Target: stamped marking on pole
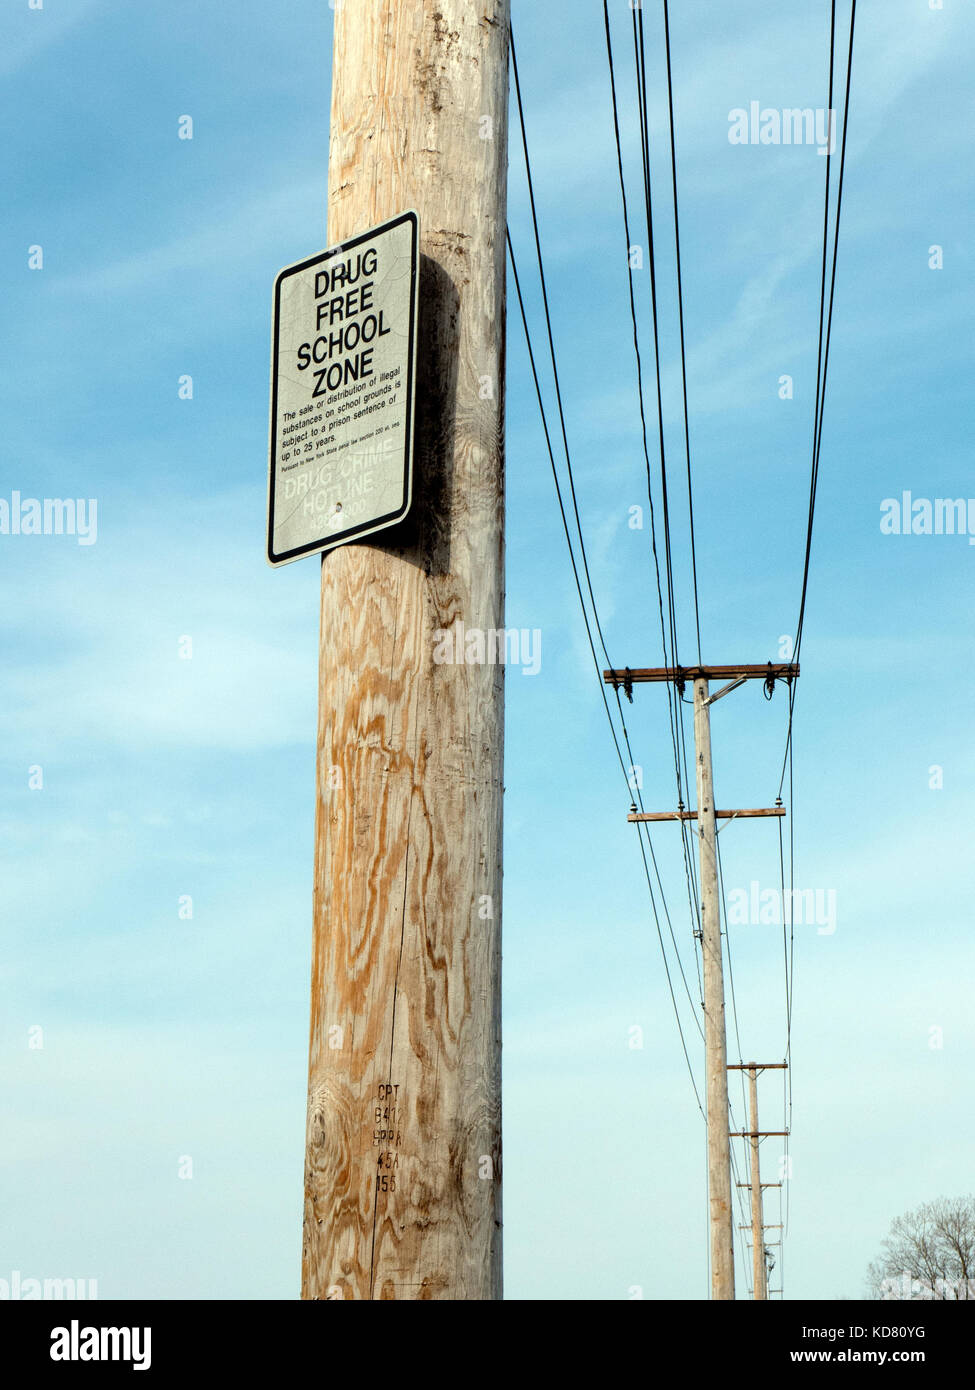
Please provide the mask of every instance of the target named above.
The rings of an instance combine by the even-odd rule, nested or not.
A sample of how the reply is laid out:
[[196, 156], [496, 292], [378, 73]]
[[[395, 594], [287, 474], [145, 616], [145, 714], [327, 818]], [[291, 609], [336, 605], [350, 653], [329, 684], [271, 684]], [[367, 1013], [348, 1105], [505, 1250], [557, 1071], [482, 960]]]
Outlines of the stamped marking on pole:
[[395, 525], [407, 514], [411, 503], [419, 244], [418, 214], [410, 210], [321, 254], [284, 268], [274, 280], [267, 558], [274, 567]]
[[379, 1193], [392, 1193], [396, 1191], [400, 1156], [401, 1133], [399, 1129], [400, 1083], [383, 1083], [378, 1085], [376, 1101], [374, 1111], [376, 1126], [373, 1130], [373, 1146], [380, 1149], [377, 1160], [376, 1188], [377, 1200]]

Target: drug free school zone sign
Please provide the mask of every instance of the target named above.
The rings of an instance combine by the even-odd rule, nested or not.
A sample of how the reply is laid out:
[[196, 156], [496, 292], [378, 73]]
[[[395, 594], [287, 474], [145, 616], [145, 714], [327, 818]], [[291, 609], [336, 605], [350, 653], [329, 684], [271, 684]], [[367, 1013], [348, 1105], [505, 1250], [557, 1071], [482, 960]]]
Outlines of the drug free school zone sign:
[[406, 515], [411, 501], [419, 240], [418, 214], [410, 210], [334, 248], [283, 269], [274, 280], [267, 559], [275, 567], [394, 525]]

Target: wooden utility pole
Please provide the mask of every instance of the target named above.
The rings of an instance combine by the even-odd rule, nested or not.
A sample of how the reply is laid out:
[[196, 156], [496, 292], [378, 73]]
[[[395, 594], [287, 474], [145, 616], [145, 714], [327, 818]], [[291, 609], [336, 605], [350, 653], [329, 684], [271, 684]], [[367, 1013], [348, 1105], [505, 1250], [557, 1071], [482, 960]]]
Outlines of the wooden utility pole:
[[[419, 213], [421, 262], [413, 507], [408, 520], [373, 543], [342, 546], [323, 556], [310, 1045], [302, 1293], [308, 1299], [496, 1299], [501, 1297], [500, 988], [503, 672], [492, 635], [504, 629], [503, 463], [507, 129], [509, 0], [343, 0], [336, 5], [328, 189], [328, 239], [331, 246], [411, 207]], [[447, 659], [444, 633], [458, 638]]]
[[733, 1223], [731, 1188], [725, 1013], [722, 956], [720, 906], [712, 769], [708, 680], [702, 676], [694, 680], [694, 719], [703, 968], [708, 1161], [711, 1250], [712, 1298], [728, 1300], [735, 1298], [734, 1278]]
[[751, 1136], [749, 1140], [750, 1158], [753, 1274], [753, 1295], [755, 1300], [765, 1300], [767, 1296], [762, 1193], [760, 1173], [758, 1122], [757, 1072], [754, 1065], [747, 1069], [749, 1088], [749, 1109]]
[[759, 1143], [766, 1134], [786, 1132], [761, 1132], [758, 1128], [758, 1102], [757, 1079], [759, 1071], [769, 1069], [785, 1069], [788, 1063], [757, 1064], [753, 1062], [748, 1064], [730, 1064], [727, 1070], [741, 1070], [747, 1072], [749, 1089], [749, 1130], [739, 1133], [749, 1141], [750, 1167], [751, 1211], [752, 1253], [753, 1263], [753, 1298], [760, 1301], [768, 1299], [768, 1290], [765, 1230], [770, 1228], [764, 1224], [762, 1191], [765, 1186], [782, 1185], [762, 1183], [760, 1177]]
[[[603, 671], [604, 681], [631, 697], [634, 683], [673, 682], [681, 694], [686, 680], [693, 680], [697, 810], [660, 813], [637, 813], [634, 806], [629, 821], [696, 820], [698, 829], [701, 912], [700, 935], [703, 965], [711, 1269], [711, 1298], [731, 1301], [735, 1294], [728, 1093], [719, 878], [717, 864], [716, 818], [731, 819], [782, 816], [783, 807], [717, 812], [714, 803], [710, 727], [710, 706], [748, 680], [762, 677], [770, 694], [777, 679], [790, 681], [799, 675], [798, 664], [768, 664], [618, 669]], [[709, 677], [729, 678], [728, 683], [710, 695]]]

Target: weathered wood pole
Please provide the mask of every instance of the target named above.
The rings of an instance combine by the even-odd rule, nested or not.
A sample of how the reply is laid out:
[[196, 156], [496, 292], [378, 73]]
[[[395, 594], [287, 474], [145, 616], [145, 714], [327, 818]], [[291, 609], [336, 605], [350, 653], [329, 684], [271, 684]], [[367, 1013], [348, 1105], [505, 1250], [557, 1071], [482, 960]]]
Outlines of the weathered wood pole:
[[509, 0], [343, 0], [336, 5], [328, 189], [328, 239], [331, 246], [410, 207], [419, 212], [421, 265], [413, 508], [408, 520], [373, 543], [345, 545], [323, 556], [310, 1044], [302, 1293], [308, 1299], [496, 1299], [501, 1297], [500, 966], [504, 668], [490, 635], [504, 629], [504, 450], [505, 257]]
[[760, 1179], [760, 1169], [758, 1119], [757, 1068], [753, 1065], [746, 1068], [749, 1086], [750, 1142], [750, 1170], [753, 1268], [753, 1299], [764, 1301], [767, 1297], [762, 1185]]
[[716, 835], [710, 730], [709, 680], [697, 677], [694, 682], [694, 726], [695, 740], [705, 1027], [705, 1048], [712, 1299], [734, 1299], [734, 1267], [725, 1009], [721, 937], [719, 880], [716, 853]]

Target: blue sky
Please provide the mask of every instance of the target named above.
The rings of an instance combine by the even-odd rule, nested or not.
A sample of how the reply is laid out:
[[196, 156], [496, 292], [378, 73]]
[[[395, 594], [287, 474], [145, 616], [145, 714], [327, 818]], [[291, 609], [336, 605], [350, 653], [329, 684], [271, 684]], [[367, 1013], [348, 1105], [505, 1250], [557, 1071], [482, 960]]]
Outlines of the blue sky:
[[[3, 465], [0, 496], [97, 498], [98, 540], [1, 534], [0, 983], [0, 1272], [97, 1278], [100, 1297], [297, 1297], [306, 1071], [318, 600], [316, 560], [272, 571], [263, 562], [271, 283], [277, 270], [323, 247], [332, 13], [321, 3], [216, 7], [100, 0], [19, 1], [4, 12], [0, 61], [5, 122]], [[796, 886], [836, 891], [836, 932], [796, 927], [787, 1297], [855, 1297], [892, 1217], [924, 1200], [967, 1190], [972, 1140], [971, 702], [966, 692], [975, 557], [965, 536], [881, 535], [881, 501], [906, 491], [930, 499], [974, 494], [970, 437], [973, 289], [970, 60], [975, 18], [961, 1], [861, 0], [821, 471], [795, 730]], [[542, 630], [541, 673], [507, 672], [504, 990], [505, 1281], [509, 1298], [701, 1298], [707, 1295], [704, 1129], [681, 1052], [632, 827], [579, 615], [518, 321], [508, 320], [508, 625]], [[827, 4], [684, 1], [671, 14], [697, 549], [704, 661], [774, 661], [797, 619], [812, 431], [824, 163], [812, 146], [730, 145], [730, 110], [826, 105]], [[597, 0], [514, 0], [514, 20], [570, 443], [599, 612], [614, 665], [661, 663], [646, 531], [629, 529], [630, 508], [646, 502], [602, 10]], [[787, 705], [750, 684], [713, 708], [718, 803], [769, 805], [777, 792]], [[678, 479], [683, 466], [660, 6], [646, 8], [668, 459]], [[786, 1043], [781, 928], [731, 927], [743, 1059], [780, 1060]], [[643, 686], [626, 713], [649, 809], [672, 809], [675, 793], [662, 689]], [[760, 821], [721, 832], [726, 888], [778, 884], [778, 833]], [[509, 218], [539, 348], [543, 343], [522, 160], [512, 139]], [[612, 0], [625, 154], [635, 207], [638, 142], [628, 7]], [[689, 973], [693, 954], [678, 834], [665, 825], [653, 837], [675, 930]], [[689, 538], [679, 490], [673, 538], [682, 660], [693, 658]], [[762, 1123], [781, 1128], [781, 1081], [762, 1079]], [[699, 1087], [702, 1058], [686, 997], [682, 1016]], [[646, 329], [647, 270], [633, 274]], [[763, 1146], [763, 1178], [779, 1163], [773, 1139]]]

